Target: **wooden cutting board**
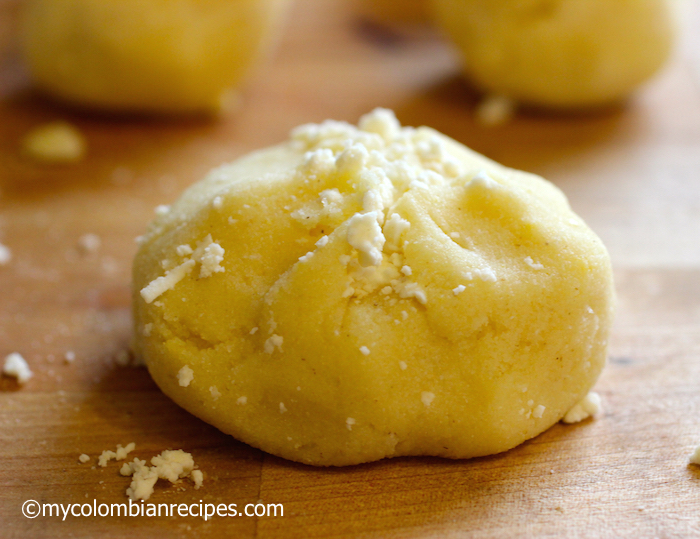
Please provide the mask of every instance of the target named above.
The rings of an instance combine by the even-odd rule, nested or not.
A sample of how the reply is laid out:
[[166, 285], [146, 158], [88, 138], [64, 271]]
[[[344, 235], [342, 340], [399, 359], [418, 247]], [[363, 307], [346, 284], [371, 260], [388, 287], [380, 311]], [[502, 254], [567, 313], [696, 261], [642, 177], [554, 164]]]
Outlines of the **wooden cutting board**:
[[[4, 56], [0, 81], [0, 242], [11, 248], [15, 259], [0, 271], [0, 357], [17, 350], [27, 359], [36, 376], [21, 389], [9, 378], [0, 379], [0, 537], [302, 537], [700, 537], [700, 467], [688, 466], [689, 453], [700, 443], [700, 38], [700, 4], [685, 18], [689, 28], [667, 68], [624, 107], [593, 115], [554, 116], [525, 112], [503, 127], [487, 129], [473, 122], [475, 97], [459, 80], [455, 54], [432, 32], [392, 33], [361, 22], [348, 0], [298, 0], [277, 53], [248, 85], [240, 113], [218, 121], [96, 117], [62, 108], [34, 94], [13, 55]], [[296, 124], [332, 118], [353, 121], [377, 105], [393, 108], [404, 125], [428, 124], [505, 164], [541, 174], [563, 188], [574, 207], [607, 243], [614, 262], [619, 308], [610, 348], [610, 362], [598, 385], [606, 410], [598, 419], [571, 426], [559, 425], [506, 454], [460, 462], [429, 458], [403, 458], [341, 469], [317, 469], [281, 460], [244, 445], [184, 412], [161, 393], [143, 368], [119, 367], [115, 359], [130, 344], [129, 283], [135, 236], [142, 234], [155, 206], [169, 202], [212, 167], [257, 148], [282, 141]], [[119, 475], [117, 465], [93, 469], [98, 453], [134, 441], [136, 457], [149, 458], [167, 448], [188, 450], [206, 475], [203, 489], [157, 485], [153, 503], [283, 504], [284, 517], [113, 517], [22, 517], [22, 503], [123, 503], [129, 480]], [[19, 140], [32, 127], [55, 118], [71, 121], [86, 134], [90, 153], [83, 163], [64, 167], [39, 166], [20, 157]], [[99, 235], [101, 247], [91, 254], [79, 251], [79, 238], [88, 233]], [[81, 452], [93, 457], [87, 465], [77, 462]], [[63, 362], [66, 351], [76, 353], [73, 364]]]

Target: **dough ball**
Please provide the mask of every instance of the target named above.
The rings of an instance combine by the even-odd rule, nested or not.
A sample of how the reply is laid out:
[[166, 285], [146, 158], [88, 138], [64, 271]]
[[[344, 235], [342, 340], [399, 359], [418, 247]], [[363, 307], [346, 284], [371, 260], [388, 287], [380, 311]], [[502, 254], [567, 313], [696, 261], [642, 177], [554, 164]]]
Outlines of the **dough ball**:
[[660, 68], [671, 52], [674, 32], [670, 2], [666, 0], [433, 0], [436, 19], [461, 51], [464, 71], [468, 79], [484, 92], [498, 94], [524, 103], [553, 108], [583, 108], [603, 105], [622, 100]]
[[281, 457], [313, 465], [348, 465], [401, 455], [433, 455], [461, 459], [505, 451], [551, 427], [587, 394], [603, 368], [614, 300], [609, 256], [600, 240], [571, 210], [558, 188], [536, 176], [501, 166], [429, 128], [401, 128], [392, 112], [380, 109], [363, 117], [358, 127], [334, 121], [297, 128], [288, 143], [251, 154], [216, 170], [191, 188], [168, 210], [162, 209], [142, 240], [133, 268], [136, 348], [162, 390], [185, 409], [239, 439]]
[[361, 0], [360, 5], [362, 12], [372, 20], [382, 24], [424, 24], [429, 21], [429, 13], [428, 4], [429, 0]]
[[41, 88], [60, 99], [84, 106], [109, 110], [166, 113], [211, 113], [235, 104], [234, 89], [269, 45], [283, 13], [287, 0], [26, 0], [22, 47], [32, 75]]

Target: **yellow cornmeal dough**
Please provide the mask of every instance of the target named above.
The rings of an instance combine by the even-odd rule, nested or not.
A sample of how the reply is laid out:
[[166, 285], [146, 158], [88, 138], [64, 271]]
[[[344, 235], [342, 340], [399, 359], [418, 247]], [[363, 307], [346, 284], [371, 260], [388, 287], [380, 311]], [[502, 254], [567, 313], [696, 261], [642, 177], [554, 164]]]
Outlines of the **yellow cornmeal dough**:
[[403, 455], [434, 455], [461, 459], [505, 451], [551, 427], [587, 394], [604, 366], [614, 295], [609, 257], [600, 240], [571, 210], [558, 188], [536, 176], [503, 167], [427, 127], [402, 129], [391, 111], [379, 109], [361, 118], [358, 127], [334, 121], [297, 128], [288, 143], [260, 151], [211, 172], [170, 208], [161, 208], [142, 241], [133, 268], [136, 347], [161, 390], [190, 412], [247, 443], [284, 458], [316, 465], [346, 465]]
[[274, 36], [288, 0], [26, 0], [23, 29], [24, 54], [33, 77], [40, 87], [58, 98], [87, 107], [118, 111], [173, 113], [215, 112], [236, 103], [234, 91]]
[[575, 108], [605, 105], [623, 99], [658, 70], [669, 55], [673, 40], [672, 2], [668, 0], [432, 0], [437, 22], [453, 40], [462, 54], [464, 71], [468, 79], [486, 93], [500, 95], [525, 103], [554, 108]]

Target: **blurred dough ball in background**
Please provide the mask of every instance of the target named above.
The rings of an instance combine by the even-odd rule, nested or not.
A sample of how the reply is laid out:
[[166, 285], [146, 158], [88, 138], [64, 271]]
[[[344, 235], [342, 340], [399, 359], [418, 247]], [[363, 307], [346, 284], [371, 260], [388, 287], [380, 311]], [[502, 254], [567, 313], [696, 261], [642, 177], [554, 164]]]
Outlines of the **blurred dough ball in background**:
[[662, 0], [431, 0], [436, 21], [452, 39], [462, 54], [464, 74], [480, 90], [490, 94], [498, 94], [522, 103], [551, 108], [585, 108], [606, 105], [622, 100], [660, 68], [671, 52], [675, 33], [672, 1]]
[[34, 80], [41, 89], [59, 99], [87, 107], [115, 111], [170, 113], [213, 113], [229, 107], [236, 100], [234, 91], [272, 43], [285, 11], [288, 0], [28, 0], [24, 3], [23, 48], [25, 57]]
[[392, 25], [397, 24], [426, 24], [429, 20], [429, 0], [357, 0], [362, 14], [375, 23]]

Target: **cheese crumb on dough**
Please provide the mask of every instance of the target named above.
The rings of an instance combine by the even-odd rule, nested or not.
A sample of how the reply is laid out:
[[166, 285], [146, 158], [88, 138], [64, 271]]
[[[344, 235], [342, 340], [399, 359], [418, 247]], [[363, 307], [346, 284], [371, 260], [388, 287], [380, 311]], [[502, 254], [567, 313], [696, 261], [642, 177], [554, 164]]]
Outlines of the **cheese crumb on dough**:
[[247, 398], [246, 396], [242, 396], [238, 398], [236, 402], [240, 405], [244, 405], [247, 404]]
[[189, 366], [185, 365], [178, 372], [177, 376], [179, 385], [182, 387], [188, 387], [194, 377], [194, 372]]
[[372, 266], [378, 266], [382, 260], [382, 250], [386, 240], [379, 225], [377, 212], [370, 212], [363, 214], [357, 214], [351, 218], [348, 224], [347, 240], [349, 244], [359, 252], [359, 257], [360, 263], [363, 267]]
[[167, 450], [151, 459], [151, 466], [146, 465], [146, 461], [135, 458], [133, 462], [124, 464], [120, 470], [121, 475], [132, 476], [132, 481], [126, 493], [132, 501], [140, 500], [148, 500], [154, 491], [154, 486], [158, 479], [164, 479], [176, 484], [181, 478], [191, 477], [197, 489], [203, 485], [203, 472], [194, 469], [195, 464], [191, 454], [181, 450]]
[[15, 378], [20, 385], [24, 384], [33, 377], [33, 373], [25, 359], [18, 353], [10, 353], [5, 359], [2, 372], [6, 375]]
[[22, 145], [23, 152], [29, 157], [37, 161], [49, 163], [71, 163], [80, 161], [85, 155], [87, 146], [84, 136], [76, 127], [66, 122], [53, 122], [38, 127], [29, 132], [24, 139]]
[[431, 392], [422, 392], [421, 396], [421, 400], [426, 407], [430, 407], [435, 397], [435, 394]]
[[570, 410], [566, 414], [562, 420], [565, 423], [576, 423], [584, 420], [599, 413], [602, 409], [601, 399], [598, 393], [594, 392], [589, 392], [585, 397]]
[[532, 258], [529, 256], [524, 259], [524, 260], [527, 265], [536, 270], [540, 270], [545, 268], [543, 265], [539, 263], [535, 263]]
[[354, 418], [348, 417], [346, 420], [346, 428], [351, 431], [352, 430], [352, 426], [356, 424], [356, 420]]
[[141, 290], [140, 293], [146, 303], [151, 303], [166, 291], [171, 290], [187, 275], [192, 271], [195, 265], [195, 261], [190, 259], [184, 262], [178, 266], [166, 272], [164, 276], [158, 277]]
[[542, 405], [538, 405], [532, 412], [532, 416], [536, 418], [541, 418], [546, 408], [546, 407]]
[[6, 246], [2, 244], [0, 244], [0, 266], [6, 265], [11, 261], [12, 257], [12, 253], [10, 249]]
[[465, 291], [466, 289], [467, 288], [463, 285], [458, 285], [457, 287], [452, 290], [453, 294], [456, 296]]
[[214, 400], [218, 400], [219, 397], [221, 397], [221, 393], [216, 386], [210, 386], [209, 390], [211, 395]]
[[224, 272], [225, 268], [220, 265], [224, 257], [225, 251], [218, 243], [214, 242], [210, 234], [197, 244], [197, 248], [193, 250], [189, 245], [181, 245], [176, 248], [176, 252], [180, 257], [191, 253], [191, 257], [174, 268], [167, 271], [165, 275], [156, 278], [139, 292], [147, 304], [152, 302], [165, 292], [172, 289], [194, 269], [196, 263], [200, 264], [199, 279], [207, 278], [216, 273]]
[[269, 354], [273, 353], [275, 348], [282, 352], [283, 337], [275, 334], [274, 334], [268, 339], [267, 339], [264, 345], [264, 351]]
[[362, 354], [366, 356], [370, 355], [370, 351], [368, 347], [366, 346], [361, 346], [359, 349]]

